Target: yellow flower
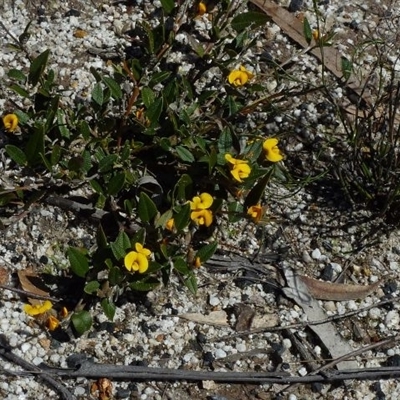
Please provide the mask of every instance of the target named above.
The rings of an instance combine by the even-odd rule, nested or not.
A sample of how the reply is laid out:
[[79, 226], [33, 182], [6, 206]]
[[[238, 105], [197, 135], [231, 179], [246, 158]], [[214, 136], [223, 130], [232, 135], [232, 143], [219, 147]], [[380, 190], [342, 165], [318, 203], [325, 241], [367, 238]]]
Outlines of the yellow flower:
[[171, 218], [166, 222], [165, 228], [170, 231], [173, 231], [174, 230], [175, 222], [174, 224], [174, 220], [175, 219]]
[[190, 203], [191, 210], [202, 210], [207, 209], [212, 206], [213, 200], [213, 199], [211, 195], [207, 193], [203, 193], [199, 195], [201, 196], [195, 196]]
[[194, 267], [196, 268], [200, 268], [202, 263], [200, 257], [195, 257], [194, 263]]
[[312, 35], [315, 41], [317, 42], [320, 38], [320, 34], [318, 29], [314, 29], [312, 32]]
[[124, 258], [124, 264], [127, 270], [131, 272], [136, 272], [143, 273], [147, 271], [149, 265], [148, 258], [151, 254], [150, 250], [145, 248], [139, 243], [135, 243], [135, 250], [137, 251], [132, 251], [127, 254]]
[[263, 213], [263, 209], [261, 205], [257, 204], [258, 205], [250, 206], [248, 209], [247, 214], [251, 217], [253, 221], [257, 223], [259, 222], [261, 218]]
[[34, 305], [26, 304], [23, 306], [23, 310], [29, 315], [31, 316], [35, 316], [46, 313], [48, 311], [52, 308], [52, 303], [48, 300], [44, 301], [46, 302], [40, 304]]
[[230, 165], [231, 171], [230, 171], [235, 180], [239, 182], [241, 182], [250, 175], [251, 171], [251, 167], [248, 165], [248, 161], [233, 158], [230, 154], [225, 154], [225, 159]]
[[265, 152], [265, 156], [269, 161], [273, 162], [277, 162], [282, 161], [283, 157], [277, 145], [278, 143], [278, 139], [274, 138], [270, 138], [270, 139], [265, 140], [263, 144], [263, 148]]
[[135, 249], [138, 253], [143, 255], [148, 258], [151, 254], [151, 251], [148, 249], [143, 247], [143, 245], [139, 243], [135, 243]]
[[201, 2], [199, 2], [198, 5], [197, 12], [199, 16], [200, 14], [200, 16], [205, 14], [207, 10], [205, 3]]
[[56, 317], [52, 316], [51, 316], [47, 319], [46, 323], [46, 327], [51, 331], [55, 331], [53, 330], [57, 329], [60, 324], [60, 322]]
[[240, 66], [239, 70], [234, 70], [229, 73], [228, 78], [229, 83], [235, 86], [241, 86], [245, 85], [248, 81], [248, 80], [253, 78], [254, 76], [253, 74], [244, 67]]
[[14, 132], [16, 129], [18, 125], [18, 118], [16, 114], [7, 114], [2, 118], [4, 127], [6, 131], [10, 132]]
[[196, 210], [191, 212], [191, 219], [198, 225], [204, 225], [208, 228], [210, 226], [213, 220], [212, 210], [201, 209], [200, 210]]

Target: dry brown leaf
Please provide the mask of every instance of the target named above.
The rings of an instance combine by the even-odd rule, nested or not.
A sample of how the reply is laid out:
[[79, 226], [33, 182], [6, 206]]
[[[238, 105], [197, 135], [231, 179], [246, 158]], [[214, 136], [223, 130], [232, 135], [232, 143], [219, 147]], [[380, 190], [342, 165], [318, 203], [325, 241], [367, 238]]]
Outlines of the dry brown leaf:
[[[41, 296], [49, 296], [49, 292], [42, 289], [38, 286], [44, 287], [43, 283], [39, 276], [31, 269], [26, 269], [17, 272], [21, 287], [24, 291], [35, 294]], [[29, 303], [33, 305], [41, 304], [43, 301], [36, 299], [32, 298], [28, 298]]]
[[325, 300], [340, 301], [349, 300], [362, 299], [377, 289], [381, 283], [380, 281], [370, 285], [357, 285], [341, 284], [321, 281], [300, 274], [299, 277], [306, 286], [311, 295], [316, 299]]
[[0, 267], [0, 284], [2, 285], [6, 285], [9, 279], [9, 274], [7, 270], [3, 267]]
[[228, 317], [226, 312], [222, 310], [217, 310], [219, 311], [214, 311], [209, 313], [208, 315], [204, 315], [199, 313], [187, 313], [179, 315], [179, 317], [187, 320], [201, 324], [204, 324], [220, 326], [230, 326], [228, 322]]

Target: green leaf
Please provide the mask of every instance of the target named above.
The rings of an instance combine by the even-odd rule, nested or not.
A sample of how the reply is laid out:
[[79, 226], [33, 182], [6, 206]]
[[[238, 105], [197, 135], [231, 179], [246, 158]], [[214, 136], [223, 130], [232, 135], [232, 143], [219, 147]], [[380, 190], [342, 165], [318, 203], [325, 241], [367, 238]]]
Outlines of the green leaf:
[[174, 223], [176, 228], [178, 232], [186, 228], [189, 223], [190, 219], [190, 215], [191, 211], [189, 202], [188, 204], [183, 205], [180, 211], [175, 215], [174, 219]]
[[[171, 76], [171, 72], [169, 71], [163, 71], [153, 74], [151, 79], [149, 82], [149, 86], [152, 87], [164, 81], [170, 77]], [[143, 96], [143, 93], [142, 94]]]
[[113, 79], [109, 77], [103, 77], [103, 81], [107, 86], [110, 90], [112, 97], [117, 100], [121, 99], [123, 95], [120, 85]]
[[177, 258], [173, 260], [173, 266], [175, 270], [176, 270], [183, 275], [187, 275], [190, 274], [191, 270], [188, 265], [186, 261], [181, 257], [177, 257]]
[[118, 158], [119, 157], [115, 154], [111, 154], [102, 158], [99, 162], [99, 166], [98, 168], [99, 172], [103, 173], [112, 170], [113, 167]]
[[251, 206], [256, 205], [261, 201], [259, 200], [263, 197], [265, 190], [265, 189], [270, 180], [273, 173], [274, 168], [271, 168], [250, 191], [247, 196], [244, 203], [244, 209], [247, 213], [247, 209]]
[[184, 281], [185, 286], [186, 286], [193, 295], [196, 295], [197, 293], [198, 288], [197, 281], [196, 277], [192, 271], [186, 278]]
[[238, 111], [239, 110], [239, 106], [236, 102], [234, 97], [229, 95], [227, 98], [228, 109], [229, 111], [228, 115], [231, 116], [235, 115]]
[[225, 155], [226, 153], [230, 153], [232, 151], [233, 141], [231, 132], [229, 129], [225, 128], [221, 133], [218, 140], [218, 149], [219, 153]]
[[215, 252], [218, 246], [218, 244], [217, 242], [213, 242], [213, 243], [208, 244], [199, 249], [196, 254], [196, 257], [199, 257], [202, 263], [206, 262], [209, 258], [210, 259]]
[[180, 178], [176, 184], [174, 188], [174, 198], [179, 201], [182, 202], [187, 200], [189, 195], [192, 191], [193, 182], [191, 177], [187, 174], [183, 174]]
[[78, 276], [84, 278], [89, 270], [89, 265], [88, 261], [86, 257], [81, 251], [80, 249], [72, 247], [70, 247], [67, 251], [68, 258], [71, 266], [72, 271]]
[[269, 18], [266, 14], [258, 12], [250, 11], [238, 15], [232, 20], [231, 24], [232, 28], [239, 32], [243, 31], [249, 27], [255, 28], [264, 25], [268, 22]]
[[56, 144], [55, 144], [52, 149], [50, 160], [51, 165], [53, 166], [57, 165], [60, 160], [61, 156], [61, 150], [62, 152], [60, 145]]
[[10, 69], [7, 74], [9, 78], [18, 80], [19, 81], [23, 83], [25, 82], [26, 78], [26, 76], [21, 70], [17, 69]]
[[352, 72], [353, 66], [351, 61], [346, 58], [347, 57], [342, 56], [341, 59], [341, 68], [343, 75], [344, 79], [347, 81], [350, 77]]
[[167, 221], [173, 217], [173, 213], [170, 209], [165, 212], [158, 218], [157, 218], [155, 222], [155, 226], [156, 228], [160, 227], [164, 227]]
[[177, 154], [182, 161], [191, 163], [195, 161], [195, 159], [193, 155], [190, 151], [190, 150], [183, 146], [177, 146], [176, 149]]
[[146, 223], [150, 221], [156, 215], [158, 211], [157, 208], [155, 204], [147, 194], [143, 192], [141, 192], [139, 198], [138, 210], [138, 214], [141, 220]]
[[228, 216], [229, 222], [234, 223], [240, 221], [242, 218], [243, 209], [243, 205], [239, 202], [235, 201], [228, 204]]
[[124, 186], [125, 182], [125, 173], [121, 172], [123, 173], [119, 173], [111, 178], [108, 187], [107, 191], [109, 195], [113, 196], [117, 195]]
[[152, 124], [156, 124], [159, 120], [162, 111], [163, 105], [163, 100], [162, 98], [158, 98], [149, 106], [146, 112], [146, 116], [148, 117]]
[[98, 81], [94, 86], [91, 94], [92, 100], [100, 106], [102, 106], [104, 102], [104, 93], [102, 87], [102, 86]]
[[67, 126], [66, 117], [64, 111], [60, 109], [57, 109], [57, 120], [58, 128], [62, 137], [69, 139], [71, 135], [71, 133]]
[[80, 336], [90, 329], [92, 325], [92, 318], [89, 312], [84, 310], [81, 311], [77, 312], [75, 312], [71, 317], [71, 321], [75, 330], [78, 335], [79, 336]]
[[105, 298], [101, 301], [101, 305], [105, 315], [106, 315], [108, 319], [112, 321], [114, 319], [116, 308], [115, 304], [110, 301], [109, 299]]
[[27, 163], [27, 159], [25, 154], [22, 150], [17, 147], [13, 145], [6, 145], [5, 148], [7, 153], [14, 162], [21, 166], [25, 166]]
[[164, 11], [167, 15], [170, 14], [175, 7], [175, 3], [174, 0], [161, 0], [161, 4], [164, 10]]
[[33, 60], [30, 67], [28, 76], [28, 80], [31, 85], [36, 86], [40, 79], [46, 67], [46, 66], [50, 52], [50, 50], [46, 50]]
[[110, 247], [116, 260], [120, 260], [124, 258], [126, 254], [128, 249], [131, 249], [131, 242], [128, 236], [125, 232], [126, 231], [121, 231], [118, 236], [116, 240], [112, 243], [111, 242]]
[[308, 45], [310, 45], [311, 42], [313, 37], [312, 35], [312, 31], [308, 20], [306, 17], [304, 17], [303, 22], [303, 28], [304, 36], [306, 40]]
[[152, 277], [145, 277], [144, 279], [137, 281], [133, 282], [130, 284], [130, 288], [137, 291], [146, 292], [150, 291], [156, 288], [160, 285], [160, 283], [156, 278]]
[[100, 287], [100, 283], [97, 281], [91, 281], [86, 284], [84, 288], [84, 292], [91, 295], [92, 294], [97, 292], [97, 291]]
[[25, 155], [30, 165], [34, 164], [41, 159], [40, 154], [45, 154], [44, 147], [44, 137], [45, 135], [43, 126], [35, 127], [35, 130], [28, 141], [25, 148]]
[[141, 92], [142, 100], [146, 108], [149, 108], [153, 103], [155, 99], [155, 95], [153, 91], [153, 90], [146, 86], [144, 87], [143, 87]]
[[30, 96], [29, 92], [27, 91], [22, 87], [16, 84], [14, 84], [10, 86], [10, 89], [14, 91], [16, 93], [22, 97], [27, 98], [31, 97]]
[[96, 241], [98, 248], [103, 249], [107, 247], [108, 243], [107, 237], [101, 224], [99, 224], [97, 229], [96, 236]]
[[120, 286], [123, 281], [124, 277], [120, 267], [113, 266], [115, 267], [111, 267], [109, 271], [108, 278], [111, 287], [112, 286]]

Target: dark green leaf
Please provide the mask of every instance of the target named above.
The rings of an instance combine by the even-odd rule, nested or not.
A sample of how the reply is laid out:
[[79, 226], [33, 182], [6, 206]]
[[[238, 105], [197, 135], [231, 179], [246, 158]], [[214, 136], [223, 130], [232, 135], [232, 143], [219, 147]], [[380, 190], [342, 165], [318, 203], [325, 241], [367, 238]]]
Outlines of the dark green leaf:
[[78, 248], [70, 247], [67, 251], [67, 253], [71, 267], [72, 271], [78, 276], [84, 278], [89, 270], [89, 266], [88, 261], [86, 257]]
[[192, 271], [185, 279], [184, 282], [185, 285], [193, 295], [196, 295], [197, 293], [198, 288], [197, 281], [196, 277]]
[[156, 124], [159, 120], [162, 111], [163, 105], [163, 100], [162, 98], [158, 98], [150, 105], [146, 112], [146, 116], [148, 117], [152, 124]]
[[176, 270], [183, 275], [187, 275], [190, 274], [191, 270], [188, 265], [186, 261], [181, 257], [177, 257], [177, 258], [173, 260], [173, 266], [175, 270]]
[[225, 155], [226, 153], [230, 153], [232, 150], [233, 142], [231, 133], [230, 129], [225, 128], [220, 134], [218, 141], [218, 147], [219, 153]]
[[156, 206], [155, 204], [147, 194], [143, 192], [141, 192], [139, 197], [138, 212], [139, 218], [144, 222], [148, 222], [153, 218], [154, 218], [158, 211]]
[[242, 218], [243, 209], [243, 205], [239, 202], [237, 202], [236, 201], [228, 204], [228, 216], [229, 222], [234, 223], [240, 221]]
[[[168, 79], [171, 74], [171, 72], [169, 71], [160, 71], [162, 72], [155, 73], [153, 74], [149, 83], [149, 86], [152, 87]], [[143, 93], [142, 94], [143, 96]]]
[[21, 70], [17, 69], [10, 69], [7, 74], [9, 78], [15, 79], [23, 83], [26, 79], [26, 76]]
[[189, 195], [192, 191], [193, 182], [191, 177], [187, 174], [183, 174], [180, 178], [176, 184], [174, 188], [174, 198], [179, 201], [182, 202], [187, 200]]
[[215, 252], [218, 246], [218, 244], [217, 242], [213, 242], [213, 243], [208, 244], [199, 249], [196, 254], [196, 257], [199, 257], [202, 263], [206, 262], [209, 258], [210, 259]]
[[103, 249], [107, 247], [108, 243], [107, 237], [101, 224], [99, 224], [97, 229], [96, 236], [96, 241], [98, 248]]
[[57, 120], [58, 128], [62, 137], [67, 138], [67, 139], [70, 138], [71, 134], [68, 128], [64, 111], [60, 109], [58, 109], [57, 112]]
[[167, 221], [173, 217], [173, 213], [172, 210], [167, 210], [167, 211], [163, 213], [160, 217], [156, 219], [155, 223], [155, 227], [164, 227]]
[[28, 98], [30, 97], [29, 92], [27, 91], [22, 87], [16, 84], [14, 84], [10, 86], [10, 89], [14, 91], [16, 93], [20, 95], [21, 97]]
[[111, 178], [109, 183], [108, 186], [108, 194], [112, 196], [116, 196], [124, 186], [125, 182], [125, 173], [121, 172], [123, 173], [119, 173]]
[[33, 60], [30, 67], [28, 78], [29, 83], [34, 86], [36, 86], [40, 79], [46, 67], [46, 66], [50, 52], [50, 50], [46, 50]]
[[161, 0], [161, 4], [163, 8], [164, 11], [167, 15], [171, 13], [175, 6], [175, 1], [173, 0]]
[[44, 138], [45, 134], [43, 125], [36, 127], [34, 132], [29, 139], [26, 145], [25, 150], [25, 154], [29, 164], [34, 164], [41, 159], [40, 154], [45, 154], [44, 147]]
[[100, 106], [102, 106], [104, 102], [104, 93], [102, 87], [102, 86], [98, 81], [94, 86], [91, 94], [92, 100]]
[[115, 314], [116, 308], [115, 304], [110, 301], [109, 299], [105, 298], [101, 301], [102, 310], [103, 308], [104, 313], [110, 321], [113, 321]]
[[56, 144], [55, 144], [52, 149], [50, 160], [51, 165], [53, 166], [57, 165], [60, 160], [61, 156], [61, 150], [62, 152], [60, 145]]
[[177, 146], [176, 149], [176, 151], [179, 157], [182, 161], [191, 163], [195, 161], [195, 159], [193, 155], [190, 151], [190, 150], [183, 146]]
[[341, 60], [341, 67], [344, 79], [347, 81], [350, 77], [353, 69], [352, 62], [345, 57], [342, 57]]
[[150, 277], [145, 277], [144, 279], [137, 281], [131, 283], [130, 286], [132, 290], [140, 291], [144, 291], [145, 292], [150, 291], [156, 288], [160, 285], [160, 283], [156, 278]]
[[235, 98], [235, 97], [229, 95], [227, 98], [228, 109], [229, 111], [228, 115], [231, 116], [232, 116], [237, 113], [239, 109], [239, 105], [236, 103]]
[[271, 178], [273, 172], [273, 168], [271, 168], [250, 191], [247, 196], [244, 203], [244, 210], [247, 211], [247, 209], [251, 206], [257, 205], [260, 201], [260, 200], [263, 196], [265, 191], [265, 189]]
[[13, 145], [6, 145], [5, 148], [7, 153], [14, 162], [21, 166], [25, 166], [27, 163], [27, 159], [25, 154], [22, 150], [17, 147]]
[[101, 173], [107, 172], [111, 170], [112, 170], [113, 167], [115, 162], [117, 161], [118, 157], [116, 154], [111, 154], [102, 158], [99, 162], [99, 166], [98, 168]]
[[190, 220], [190, 215], [191, 211], [189, 202], [188, 204], [183, 205], [180, 211], [175, 215], [174, 220], [175, 226], [178, 232], [187, 227], [188, 224]]
[[155, 99], [155, 95], [153, 91], [153, 90], [146, 86], [144, 87], [143, 87], [141, 92], [142, 100], [146, 108], [149, 108], [153, 103]]
[[124, 276], [122, 272], [120, 267], [117, 267], [115, 266], [110, 268], [108, 276], [108, 279], [111, 286], [119, 286], [123, 282]]
[[107, 86], [110, 90], [111, 94], [112, 97], [117, 100], [121, 99], [123, 95], [120, 85], [113, 79], [109, 77], [103, 77], [103, 81]]
[[92, 325], [92, 318], [89, 312], [84, 310], [78, 312], [76, 312], [71, 316], [71, 320], [74, 328], [79, 336], [80, 336], [90, 329]]
[[125, 232], [126, 231], [121, 231], [118, 236], [116, 240], [114, 242], [110, 244], [110, 247], [116, 260], [120, 260], [126, 256], [128, 249], [131, 249], [131, 242], [128, 236]]
[[312, 35], [312, 31], [308, 20], [306, 17], [304, 17], [303, 22], [303, 30], [304, 36], [306, 40], [308, 45], [310, 45], [311, 42], [313, 37]]
[[231, 24], [232, 28], [239, 32], [243, 31], [249, 27], [255, 28], [264, 25], [268, 22], [269, 18], [267, 14], [262, 13], [258, 12], [251, 11], [243, 13], [238, 15], [232, 20]]
[[97, 291], [100, 287], [100, 283], [97, 281], [92, 281], [90, 282], [89, 282], [85, 285], [84, 290], [85, 293], [90, 294], [96, 293]]

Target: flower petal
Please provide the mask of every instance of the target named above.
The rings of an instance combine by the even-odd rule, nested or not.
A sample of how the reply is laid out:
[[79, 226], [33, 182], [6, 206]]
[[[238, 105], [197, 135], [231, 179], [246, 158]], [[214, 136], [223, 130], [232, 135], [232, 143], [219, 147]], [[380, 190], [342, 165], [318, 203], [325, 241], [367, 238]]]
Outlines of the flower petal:
[[147, 271], [149, 264], [148, 260], [146, 256], [140, 253], [137, 256], [138, 271], [139, 273], [143, 273]]
[[132, 252], [127, 253], [125, 257], [124, 258], [124, 264], [126, 268], [128, 271], [137, 270], [138, 268], [137, 263], [138, 253], [134, 251], [130, 251]]
[[18, 118], [16, 114], [7, 114], [2, 118], [4, 127], [6, 131], [10, 132], [14, 132], [16, 129], [18, 125]]

